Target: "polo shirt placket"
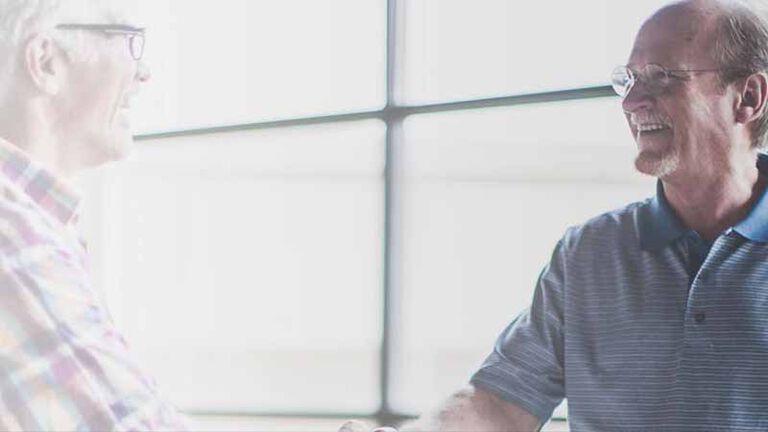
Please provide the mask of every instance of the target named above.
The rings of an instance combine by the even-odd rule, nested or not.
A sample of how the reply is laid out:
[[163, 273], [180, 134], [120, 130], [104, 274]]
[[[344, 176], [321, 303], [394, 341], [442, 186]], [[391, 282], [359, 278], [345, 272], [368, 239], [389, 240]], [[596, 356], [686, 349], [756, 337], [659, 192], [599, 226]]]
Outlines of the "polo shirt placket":
[[[723, 255], [728, 253], [726, 247], [728, 233], [718, 237], [710, 248], [694, 233], [695, 237], [687, 236], [686, 241], [689, 241], [689, 259], [695, 262], [704, 255], [699, 268], [693, 267], [693, 275], [686, 304], [683, 335], [685, 348], [682, 352], [680, 361], [683, 365], [693, 362], [694, 367], [699, 355], [704, 354], [713, 347], [713, 343], [709, 339], [706, 330], [707, 319], [716, 312], [717, 305], [713, 303], [713, 292], [718, 288], [711, 275], [721, 263]], [[690, 242], [695, 243], [692, 247]]]

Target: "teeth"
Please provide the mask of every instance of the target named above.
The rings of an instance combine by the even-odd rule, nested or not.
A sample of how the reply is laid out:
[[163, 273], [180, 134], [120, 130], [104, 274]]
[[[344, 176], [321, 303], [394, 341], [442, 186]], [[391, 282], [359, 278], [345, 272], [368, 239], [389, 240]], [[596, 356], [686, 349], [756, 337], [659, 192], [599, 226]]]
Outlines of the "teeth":
[[662, 130], [667, 128], [669, 127], [663, 124], [643, 124], [641, 125], [636, 125], [638, 131], [643, 132], [650, 132]]

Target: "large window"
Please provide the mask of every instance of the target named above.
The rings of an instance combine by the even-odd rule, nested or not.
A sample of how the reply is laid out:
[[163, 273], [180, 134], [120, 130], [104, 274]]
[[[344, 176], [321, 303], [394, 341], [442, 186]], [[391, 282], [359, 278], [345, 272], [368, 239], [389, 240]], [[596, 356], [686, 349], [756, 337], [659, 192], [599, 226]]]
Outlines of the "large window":
[[176, 405], [193, 414], [240, 416], [324, 417], [323, 429], [335, 418], [359, 417], [388, 422], [413, 416], [467, 382], [505, 325], [530, 302], [535, 279], [564, 228], [653, 193], [653, 180], [632, 173], [633, 144], [617, 99], [606, 84], [612, 66], [625, 62], [637, 26], [662, 1], [650, 0], [619, 4], [610, 0], [517, 2], [509, 0], [221, 0], [212, 4], [155, 0], [145, 10], [149, 30], [146, 57], [154, 76], [136, 105], [137, 146], [130, 159], [84, 178], [90, 195], [84, 226], [94, 257], [95, 276], [132, 348]]

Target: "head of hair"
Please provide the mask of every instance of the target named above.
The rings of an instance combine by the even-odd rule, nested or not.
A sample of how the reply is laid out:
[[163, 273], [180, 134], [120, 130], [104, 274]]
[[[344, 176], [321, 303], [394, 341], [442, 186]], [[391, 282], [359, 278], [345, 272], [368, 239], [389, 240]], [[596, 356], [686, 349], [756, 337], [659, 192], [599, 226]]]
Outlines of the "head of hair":
[[[726, 86], [755, 73], [768, 73], [768, 24], [765, 13], [764, 6], [756, 2], [736, 1], [721, 2], [722, 9], [715, 22], [715, 41], [713, 53], [722, 70], [719, 75], [722, 86]], [[768, 147], [768, 113], [763, 112], [762, 116], [752, 125], [752, 141], [753, 147], [762, 149]]]
[[14, 46], [19, 44], [27, 37], [34, 32], [43, 30], [53, 26], [58, 12], [60, 12], [62, 5], [62, 0], [0, 0], [0, 43], [6, 46]]
[[0, 64], [0, 78], [5, 79], [21, 58], [19, 50], [29, 38], [36, 34], [49, 33], [63, 51], [71, 60], [86, 61], [93, 56], [93, 51], [86, 42], [81, 32], [73, 32], [55, 31], [55, 26], [64, 20], [80, 17], [86, 19], [99, 9], [104, 2], [99, 0], [0, 0], [0, 55], [4, 59]]

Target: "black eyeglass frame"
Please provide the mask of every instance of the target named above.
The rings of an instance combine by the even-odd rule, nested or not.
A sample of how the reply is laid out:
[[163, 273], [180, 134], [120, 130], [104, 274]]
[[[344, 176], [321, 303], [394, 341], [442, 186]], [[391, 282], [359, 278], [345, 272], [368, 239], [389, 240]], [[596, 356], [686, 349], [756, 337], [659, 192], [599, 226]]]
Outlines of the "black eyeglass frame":
[[[615, 93], [623, 99], [628, 95], [639, 79], [638, 72], [626, 65], [620, 65], [615, 67], [611, 75], [611, 84]], [[658, 68], [659, 71], [663, 72], [666, 79], [673, 78], [683, 80], [687, 77], [675, 76], [674, 73], [705, 73], [731, 71], [747, 71], [744, 68], [730, 67], [703, 69], [668, 69], [658, 64], [650, 63], [645, 65], [642, 69], [648, 68], [649, 66]], [[622, 86], [618, 85], [614, 78], [620, 72], [626, 74], [630, 81], [630, 85]], [[626, 90], [623, 92], [618, 89], [625, 86]]]
[[145, 28], [141, 28], [127, 25], [117, 24], [94, 24], [72, 23], [66, 23], [55, 25], [55, 29], [68, 30], [79, 30], [97, 32], [109, 35], [121, 35], [126, 36], [128, 41], [130, 54], [134, 60], [139, 61], [143, 57], [145, 42]]

